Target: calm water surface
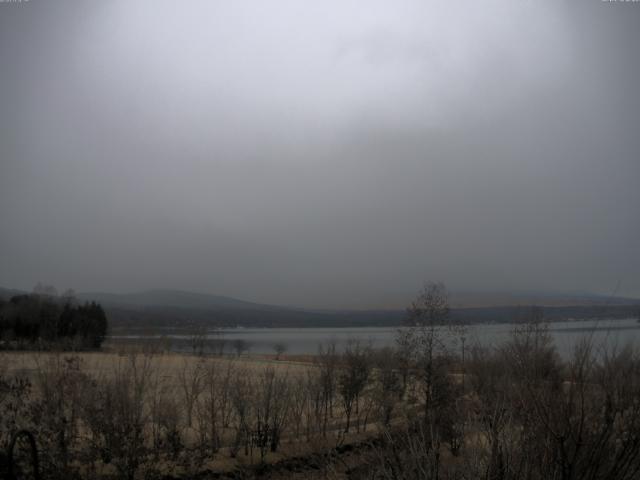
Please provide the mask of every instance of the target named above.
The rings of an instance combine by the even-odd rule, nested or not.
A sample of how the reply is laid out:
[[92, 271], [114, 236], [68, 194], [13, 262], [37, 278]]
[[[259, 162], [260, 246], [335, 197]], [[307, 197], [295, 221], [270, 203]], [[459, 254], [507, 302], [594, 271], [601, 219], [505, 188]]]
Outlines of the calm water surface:
[[[241, 328], [225, 329], [222, 334], [212, 334], [207, 337], [213, 342], [224, 341], [229, 351], [234, 340], [244, 340], [249, 346], [251, 353], [270, 354], [274, 353], [274, 345], [281, 343], [285, 344], [289, 354], [312, 354], [317, 353], [319, 345], [334, 341], [339, 350], [344, 348], [348, 341], [355, 340], [368, 343], [377, 348], [394, 345], [397, 329], [395, 327], [355, 327], [353, 328]], [[628, 344], [640, 345], [640, 324], [635, 318], [622, 320], [585, 320], [553, 323], [549, 324], [549, 330], [561, 355], [565, 357], [569, 356], [577, 343], [586, 338], [593, 340], [595, 346], [622, 347]], [[514, 324], [484, 324], [470, 326], [467, 333], [467, 345], [478, 344], [485, 346], [498, 346], [508, 339], [514, 328]], [[188, 350], [189, 335], [171, 335], [174, 350]], [[144, 338], [140, 336], [118, 337], [121, 338]]]

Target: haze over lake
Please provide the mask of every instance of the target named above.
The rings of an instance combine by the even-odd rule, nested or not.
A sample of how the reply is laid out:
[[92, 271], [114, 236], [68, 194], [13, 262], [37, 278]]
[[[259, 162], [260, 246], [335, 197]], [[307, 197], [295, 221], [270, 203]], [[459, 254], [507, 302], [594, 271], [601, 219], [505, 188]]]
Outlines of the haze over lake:
[[[248, 344], [250, 353], [261, 354], [273, 354], [275, 344], [286, 344], [288, 354], [317, 354], [319, 345], [335, 342], [337, 350], [343, 350], [347, 343], [354, 340], [380, 348], [395, 345], [395, 338], [399, 328], [392, 327], [358, 327], [354, 328], [231, 328], [209, 332], [207, 339], [214, 343], [224, 340], [226, 352], [233, 352], [233, 341], [242, 340]], [[596, 348], [603, 346], [621, 348], [628, 344], [640, 345], [640, 322], [634, 319], [622, 320], [580, 320], [548, 324], [549, 331], [560, 354], [565, 358], [569, 357], [578, 343], [585, 340], [591, 340]], [[513, 324], [483, 324], [469, 326], [466, 335], [466, 347], [476, 344], [489, 347], [496, 347], [505, 343], [517, 325]], [[171, 334], [166, 336], [172, 340], [172, 348], [179, 351], [189, 349], [189, 335]], [[142, 335], [115, 335], [114, 339], [140, 339], [157, 337], [157, 335], [146, 337]]]

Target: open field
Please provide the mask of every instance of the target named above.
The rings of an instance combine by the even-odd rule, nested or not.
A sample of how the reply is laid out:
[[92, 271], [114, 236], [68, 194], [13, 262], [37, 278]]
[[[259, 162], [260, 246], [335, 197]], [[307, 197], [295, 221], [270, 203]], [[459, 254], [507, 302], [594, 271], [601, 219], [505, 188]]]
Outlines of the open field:
[[[342, 445], [363, 442], [376, 432], [368, 419], [356, 418], [349, 433], [345, 432], [345, 417], [340, 411], [337, 397], [328, 405], [328, 397], [312, 399], [312, 382], [316, 381], [322, 366], [310, 356], [276, 359], [268, 356], [210, 357], [169, 353], [142, 353], [129, 347], [119, 352], [0, 352], [0, 377], [11, 384], [11, 379], [19, 379], [29, 387], [12, 391], [8, 387], [4, 399], [18, 425], [36, 432], [43, 451], [55, 447], [58, 427], [72, 419], [78, 420], [68, 437], [69, 449], [64, 469], [83, 475], [122, 476], [140, 470], [157, 475], [188, 475], [197, 471], [235, 472], [271, 464], [271, 474], [283, 468], [290, 476], [291, 462], [300, 468], [301, 458], [340, 450]], [[89, 465], [79, 465], [82, 450], [95, 450], [96, 459]], [[38, 425], [32, 408], [49, 411], [51, 418]], [[125, 443], [129, 452], [109, 443], [114, 441]], [[114, 424], [106, 425], [103, 416], [108, 415]], [[372, 414], [372, 402], [367, 403], [367, 415]], [[59, 466], [48, 465], [50, 473]], [[95, 428], [112, 431], [96, 433]], [[46, 459], [55, 464], [60, 459]], [[135, 451], [136, 458], [126, 456]]]
[[[283, 356], [281, 360], [276, 360], [274, 356], [230, 356], [223, 358], [210, 356], [206, 357], [186, 354], [167, 353], [149, 355], [152, 369], [159, 375], [170, 382], [178, 383], [178, 378], [185, 368], [190, 369], [200, 365], [211, 366], [215, 368], [226, 368], [231, 365], [236, 369], [254, 375], [264, 370], [268, 366], [295, 376], [304, 375], [313, 365], [311, 356], [306, 357], [307, 363], [301, 361], [300, 357], [287, 358]], [[108, 376], [121, 369], [135, 357], [143, 357], [143, 353], [83, 352], [72, 353], [64, 352], [53, 353], [47, 352], [0, 352], [0, 364], [4, 372], [13, 375], [25, 375], [32, 378], [53, 362], [63, 361], [71, 358], [78, 360], [83, 372], [93, 377]]]

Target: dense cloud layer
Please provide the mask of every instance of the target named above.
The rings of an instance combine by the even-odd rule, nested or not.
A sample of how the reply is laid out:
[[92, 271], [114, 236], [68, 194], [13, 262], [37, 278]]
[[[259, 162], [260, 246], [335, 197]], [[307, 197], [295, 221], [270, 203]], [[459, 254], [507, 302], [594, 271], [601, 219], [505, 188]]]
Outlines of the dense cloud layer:
[[332, 307], [396, 306], [408, 300], [424, 279], [441, 279], [457, 290], [611, 291], [620, 283], [619, 294], [640, 295], [640, 69], [640, 4], [619, 2], [482, 0], [389, 2], [329, 1], [230, 2], [153, 0], [76, 1], [0, 3], [0, 285], [28, 288], [40, 280], [78, 289], [123, 291], [153, 287], [191, 289], [274, 303]]

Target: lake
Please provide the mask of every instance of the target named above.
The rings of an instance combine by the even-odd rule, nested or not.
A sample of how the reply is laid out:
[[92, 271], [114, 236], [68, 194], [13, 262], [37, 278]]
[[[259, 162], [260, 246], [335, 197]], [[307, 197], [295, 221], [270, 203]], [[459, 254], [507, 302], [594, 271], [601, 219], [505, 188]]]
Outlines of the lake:
[[[397, 327], [355, 327], [353, 328], [230, 328], [206, 336], [214, 344], [224, 340], [226, 351], [231, 351], [233, 342], [243, 340], [249, 347], [250, 353], [265, 354], [273, 354], [275, 345], [280, 343], [285, 345], [289, 354], [317, 354], [319, 345], [335, 342], [338, 350], [342, 350], [351, 339], [370, 344], [376, 348], [394, 345]], [[570, 356], [576, 344], [583, 339], [591, 338], [596, 346], [621, 347], [629, 343], [640, 345], [640, 323], [635, 319], [612, 319], [608, 320], [583, 320], [549, 323], [549, 331], [559, 352], [565, 358]], [[477, 344], [489, 347], [499, 345], [508, 340], [515, 326], [514, 324], [479, 324], [468, 327], [466, 346]], [[190, 335], [173, 334], [168, 336], [171, 340], [173, 349], [177, 351], [186, 351], [190, 349]], [[111, 338], [126, 340], [140, 340], [148, 337], [141, 335], [120, 335]]]

